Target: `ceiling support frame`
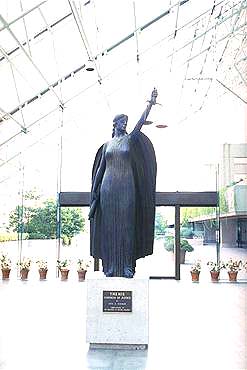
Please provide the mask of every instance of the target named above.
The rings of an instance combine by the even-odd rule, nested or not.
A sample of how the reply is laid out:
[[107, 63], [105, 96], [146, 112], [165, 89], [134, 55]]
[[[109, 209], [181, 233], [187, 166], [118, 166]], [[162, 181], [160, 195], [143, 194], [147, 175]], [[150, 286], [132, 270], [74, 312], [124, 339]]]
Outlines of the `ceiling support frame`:
[[[0, 14], [0, 19], [5, 26], [12, 37], [18, 45], [24, 54], [35, 69], [41, 77], [45, 82], [48, 87], [49, 85], [49, 83], [46, 78], [43, 74], [39, 68], [27, 52], [14, 33], [10, 28], [8, 24], [4, 18]], [[59, 104], [59, 105], [63, 104], [59, 97], [53, 89], [51, 90], [58, 100]]]
[[42, 5], [48, 1], [46, 0], [43, 1], [30, 9], [24, 12], [19, 16], [13, 20], [9, 22], [8, 23], [8, 24], [3, 26], [3, 27], [0, 28], [0, 32], [7, 28], [19, 20], [23, 18], [30, 13], [38, 8]]

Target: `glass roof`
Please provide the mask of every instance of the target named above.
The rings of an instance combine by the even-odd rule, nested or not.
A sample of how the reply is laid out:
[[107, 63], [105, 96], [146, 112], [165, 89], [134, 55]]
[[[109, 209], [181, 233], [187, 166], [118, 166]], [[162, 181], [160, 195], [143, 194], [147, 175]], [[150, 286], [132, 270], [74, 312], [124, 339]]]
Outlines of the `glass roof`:
[[[89, 191], [92, 165], [97, 148], [111, 137], [113, 116], [121, 112], [129, 115], [129, 130], [133, 129], [143, 110], [154, 86], [158, 89], [160, 105], [156, 105], [149, 116], [153, 124], [142, 129], [150, 138], [156, 150], [158, 162], [157, 191], [184, 190], [211, 190], [214, 185], [214, 174], [208, 175], [205, 164], [218, 162], [222, 144], [226, 142], [244, 142], [246, 132], [244, 117], [247, 99], [246, 80], [246, 15], [247, 1], [223, 1], [209, 0], [199, 2], [195, 0], [173, 1], [156, 0], [152, 2], [100, 0], [64, 1], [5, 0], [0, 3], [0, 77], [1, 81], [0, 98], [0, 184], [4, 192], [10, 189], [39, 187], [44, 192], [57, 191], [59, 182], [61, 191]], [[167, 124], [167, 129], [157, 129], [158, 124]], [[198, 175], [198, 168], [204, 168], [203, 176]]]

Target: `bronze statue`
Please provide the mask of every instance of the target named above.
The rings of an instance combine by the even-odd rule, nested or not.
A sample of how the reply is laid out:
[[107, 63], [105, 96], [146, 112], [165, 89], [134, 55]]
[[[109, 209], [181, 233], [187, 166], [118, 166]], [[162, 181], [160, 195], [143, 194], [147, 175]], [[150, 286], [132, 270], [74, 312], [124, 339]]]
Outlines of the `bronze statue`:
[[112, 139], [101, 146], [96, 155], [93, 167], [92, 176], [91, 205], [89, 214], [90, 224], [90, 250], [93, 257], [102, 259], [104, 274], [109, 277], [116, 276], [130, 278], [134, 276], [137, 259], [152, 254], [153, 250], [155, 205], [156, 164], [155, 153], [151, 141], [140, 131], [147, 118], [152, 106], [156, 104], [157, 90], [153, 89], [150, 101], [133, 131], [129, 135], [126, 131], [128, 116], [121, 114], [116, 116], [113, 121], [113, 130]]

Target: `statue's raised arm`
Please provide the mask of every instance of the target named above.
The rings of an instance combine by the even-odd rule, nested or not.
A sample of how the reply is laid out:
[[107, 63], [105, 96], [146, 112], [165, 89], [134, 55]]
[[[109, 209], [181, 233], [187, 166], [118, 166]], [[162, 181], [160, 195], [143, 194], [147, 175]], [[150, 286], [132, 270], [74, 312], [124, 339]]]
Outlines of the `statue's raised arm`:
[[147, 119], [148, 116], [151, 110], [152, 106], [156, 104], [156, 100], [158, 95], [157, 89], [155, 88], [154, 88], [151, 95], [151, 99], [148, 102], [148, 104], [146, 108], [141, 117], [137, 123], [133, 131], [133, 132], [140, 131], [143, 125]]

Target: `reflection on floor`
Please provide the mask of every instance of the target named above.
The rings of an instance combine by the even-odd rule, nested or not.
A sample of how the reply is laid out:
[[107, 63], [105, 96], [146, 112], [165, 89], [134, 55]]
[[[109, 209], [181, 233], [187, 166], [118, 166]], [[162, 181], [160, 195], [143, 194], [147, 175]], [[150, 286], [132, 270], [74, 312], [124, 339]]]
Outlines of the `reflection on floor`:
[[51, 277], [46, 281], [31, 278], [25, 282], [12, 278], [9, 282], [0, 281], [0, 370], [42, 370], [46, 369], [73, 370], [118, 370], [213, 369], [247, 369], [246, 349], [247, 345], [247, 329], [246, 310], [247, 300], [246, 283], [241, 282], [235, 283], [212, 283], [207, 279], [203, 279], [198, 283], [192, 283], [189, 278], [179, 282], [172, 280], [150, 280], [150, 316], [149, 323], [150, 329], [148, 350], [131, 351], [127, 350], [89, 350], [88, 345], [85, 341], [86, 305], [86, 282], [80, 282], [71, 277], [66, 283]]

